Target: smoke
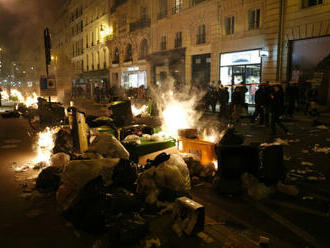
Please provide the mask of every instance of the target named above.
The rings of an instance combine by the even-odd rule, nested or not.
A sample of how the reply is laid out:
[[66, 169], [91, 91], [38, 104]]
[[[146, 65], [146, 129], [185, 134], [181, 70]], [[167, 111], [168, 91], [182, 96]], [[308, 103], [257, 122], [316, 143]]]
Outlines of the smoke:
[[193, 87], [187, 85], [183, 85], [179, 87], [175, 84], [175, 80], [172, 78], [168, 78], [163, 82], [161, 86], [155, 86], [150, 89], [153, 98], [156, 102], [162, 123], [162, 130], [167, 134], [173, 137], [176, 137], [179, 129], [196, 128], [203, 113], [202, 108], [202, 99], [205, 94], [206, 93]]
[[0, 0], [0, 46], [4, 47], [11, 60], [19, 59], [28, 60], [35, 60], [39, 53], [41, 53], [43, 45], [43, 30], [46, 25], [51, 25], [54, 21], [58, 7], [65, 0]]

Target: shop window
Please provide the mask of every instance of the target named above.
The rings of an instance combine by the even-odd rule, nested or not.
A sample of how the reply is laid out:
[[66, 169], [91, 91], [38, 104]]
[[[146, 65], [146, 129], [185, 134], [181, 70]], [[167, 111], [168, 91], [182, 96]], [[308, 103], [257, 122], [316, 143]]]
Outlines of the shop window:
[[126, 48], [126, 49], [125, 61], [123, 62], [127, 62], [132, 61], [132, 45], [130, 44], [128, 44]]
[[249, 24], [248, 29], [251, 30], [258, 29], [260, 26], [260, 9], [250, 9], [248, 12], [248, 26]]
[[160, 46], [161, 50], [166, 50], [167, 49], [166, 46], [167, 46], [166, 41], [166, 36], [162, 36], [161, 38], [161, 42]]
[[140, 45], [140, 52], [139, 59], [145, 59], [148, 54], [148, 43], [146, 39], [143, 39]]
[[182, 47], [182, 32], [178, 32], [176, 33], [175, 44], [175, 48], [179, 48]]
[[234, 33], [234, 31], [235, 17], [233, 16], [229, 17], [225, 17], [225, 22], [224, 20], [225, 27], [225, 31], [226, 35], [229, 35]]
[[199, 25], [198, 28], [198, 30], [196, 42], [198, 44], [202, 44], [206, 42], [206, 31], [205, 24], [201, 25]]
[[305, 8], [311, 7], [314, 6], [323, 4], [323, 0], [302, 0], [302, 7]]
[[112, 62], [114, 64], [119, 64], [119, 60], [120, 59], [119, 55], [120, 57], [119, 50], [118, 48], [115, 48], [114, 53], [114, 58]]

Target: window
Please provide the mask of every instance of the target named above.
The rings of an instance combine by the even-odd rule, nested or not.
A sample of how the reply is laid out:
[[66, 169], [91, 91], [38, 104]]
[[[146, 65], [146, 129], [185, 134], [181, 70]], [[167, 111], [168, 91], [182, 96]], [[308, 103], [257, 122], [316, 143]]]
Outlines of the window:
[[126, 48], [126, 51], [125, 62], [132, 61], [132, 45], [130, 44], [128, 44]]
[[193, 5], [193, 6], [202, 2], [207, 1], [205, 0], [191, 0], [191, 5]]
[[147, 19], [147, 7], [141, 7], [140, 14], [140, 18], [143, 19]]
[[198, 30], [196, 42], [198, 44], [202, 44], [206, 42], [206, 31], [205, 24], [201, 25], [199, 25], [198, 28]]
[[234, 31], [235, 17], [233, 16], [229, 17], [225, 17], [225, 31], [226, 35], [229, 35], [234, 33]]
[[86, 36], [86, 48], [88, 48], [89, 47], [89, 43], [88, 34]]
[[140, 52], [139, 59], [143, 59], [147, 57], [146, 56], [148, 55], [148, 43], [146, 39], [143, 39], [140, 45]]
[[89, 70], [89, 57], [87, 53], [86, 58], [86, 68], [88, 72]]
[[248, 12], [248, 29], [251, 30], [258, 29], [260, 26], [260, 9], [250, 9]]
[[161, 50], [166, 50], [166, 36], [162, 36], [161, 38], [161, 42], [160, 46]]
[[120, 57], [119, 50], [118, 48], [115, 48], [114, 53], [114, 58], [112, 63], [115, 64], [119, 64], [119, 60], [120, 59], [119, 55]]
[[182, 32], [178, 32], [176, 33], [175, 44], [175, 48], [179, 48], [182, 47]]
[[159, 8], [160, 12], [158, 14], [158, 19], [161, 19], [166, 17], [167, 15], [168, 9], [168, 5], [167, 0], [159, 0]]
[[311, 7], [314, 6], [323, 4], [323, 0], [302, 0], [302, 7], [305, 8]]
[[106, 53], [107, 55], [107, 50], [104, 48], [103, 52], [104, 56], [104, 68], [107, 68], [107, 60], [106, 57], [107, 59]]
[[175, 14], [180, 12], [182, 8], [183, 2], [183, 0], [175, 0], [175, 5], [173, 9], [172, 10], [172, 14]]

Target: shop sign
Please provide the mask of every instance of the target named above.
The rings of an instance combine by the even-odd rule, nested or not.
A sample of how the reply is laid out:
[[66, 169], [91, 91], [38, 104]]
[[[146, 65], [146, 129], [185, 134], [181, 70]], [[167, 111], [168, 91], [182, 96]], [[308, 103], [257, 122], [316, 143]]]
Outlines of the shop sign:
[[259, 64], [261, 63], [260, 50], [250, 50], [252, 51], [247, 51], [231, 53], [221, 54], [221, 66], [239, 65], [252, 64]]
[[127, 71], [138, 71], [139, 69], [139, 67], [137, 66], [131, 66], [133, 67], [129, 67], [128, 66]]

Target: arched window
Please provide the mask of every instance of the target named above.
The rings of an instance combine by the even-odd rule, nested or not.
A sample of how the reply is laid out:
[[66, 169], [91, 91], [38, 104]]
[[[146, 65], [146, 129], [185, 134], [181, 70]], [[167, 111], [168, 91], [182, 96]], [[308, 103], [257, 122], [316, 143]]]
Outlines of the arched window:
[[130, 44], [129, 43], [126, 47], [126, 49], [125, 62], [130, 61], [132, 61], [132, 45]]
[[119, 64], [120, 54], [119, 53], [119, 49], [117, 48], [116, 47], [114, 51], [114, 55], [113, 62], [111, 63], [115, 64]]
[[139, 59], [145, 59], [148, 54], [148, 43], [146, 39], [143, 39], [140, 44], [140, 50]]

